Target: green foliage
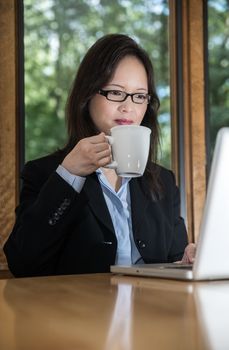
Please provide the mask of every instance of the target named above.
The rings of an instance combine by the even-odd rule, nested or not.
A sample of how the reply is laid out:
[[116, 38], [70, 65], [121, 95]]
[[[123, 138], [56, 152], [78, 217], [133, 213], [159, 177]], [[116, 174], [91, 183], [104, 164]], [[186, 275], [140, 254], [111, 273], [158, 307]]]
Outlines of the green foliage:
[[48, 153], [64, 145], [66, 138], [66, 133], [64, 113], [67, 95], [81, 59], [92, 44], [101, 36], [108, 33], [125, 33], [136, 39], [149, 53], [153, 61], [158, 91], [161, 98], [160, 121], [162, 127], [163, 145], [163, 153], [162, 163], [170, 167], [170, 116], [169, 87], [168, 30], [168, 7], [167, 0], [83, 0], [79, 1], [71, 0], [24, 0], [25, 32], [25, 86], [26, 128], [25, 136], [26, 148], [26, 160], [32, 159]]
[[209, 61], [209, 109], [210, 131], [211, 153], [212, 153], [214, 147], [217, 131], [224, 126], [229, 126], [229, 0], [217, 0], [219, 1], [209, 0], [208, 3], [208, 31], [209, 39], [208, 43]]
[[[136, 39], [149, 53], [154, 65], [157, 87], [161, 103], [159, 118], [161, 128], [162, 142], [161, 161], [165, 166], [170, 167], [171, 140], [170, 114], [168, 40], [168, 0], [162, 0], [51, 0], [24, 0], [25, 16], [25, 85], [26, 129], [25, 135], [26, 149], [26, 160], [32, 159], [48, 153], [64, 145], [67, 137], [66, 133], [64, 113], [67, 95], [79, 64], [86, 51], [98, 38], [107, 33], [125, 33]], [[210, 131], [211, 148], [213, 149], [217, 130], [223, 126], [229, 126], [229, 0], [208, 0], [209, 70], [209, 97]]]

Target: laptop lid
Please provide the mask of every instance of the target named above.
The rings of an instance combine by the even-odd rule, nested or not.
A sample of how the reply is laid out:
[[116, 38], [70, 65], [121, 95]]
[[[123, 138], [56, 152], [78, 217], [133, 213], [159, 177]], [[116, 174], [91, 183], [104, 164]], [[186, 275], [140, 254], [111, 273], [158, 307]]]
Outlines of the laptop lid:
[[222, 128], [218, 133], [211, 168], [206, 199], [202, 218], [195, 261], [193, 268], [194, 278], [197, 279], [214, 279], [229, 278], [229, 128]]
[[111, 272], [126, 274], [137, 275], [160, 277], [164, 278], [185, 279], [192, 280], [225, 279], [229, 279], [229, 128], [221, 128], [217, 135], [216, 144], [213, 157], [210, 174], [206, 199], [202, 218], [197, 248], [195, 261], [192, 269], [174, 264], [149, 264], [125, 266], [119, 266], [117, 265], [111, 266]]

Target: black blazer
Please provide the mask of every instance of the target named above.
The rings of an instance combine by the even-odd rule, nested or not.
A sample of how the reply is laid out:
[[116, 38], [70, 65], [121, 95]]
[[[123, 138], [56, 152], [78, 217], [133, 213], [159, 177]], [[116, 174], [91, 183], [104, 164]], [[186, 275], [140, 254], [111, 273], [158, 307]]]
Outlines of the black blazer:
[[[19, 205], [16, 209], [16, 221], [13, 229], [4, 247], [4, 251], [8, 261], [9, 268], [15, 276], [37, 276], [44, 275], [90, 273], [99, 272], [108, 272], [110, 265], [115, 263], [117, 244], [115, 233], [111, 218], [96, 174], [92, 174], [87, 177], [80, 195], [55, 172], [56, 168], [62, 161], [63, 155], [58, 153], [29, 162], [25, 165], [22, 175], [23, 183]], [[180, 216], [180, 208], [179, 191], [175, 184], [174, 176], [172, 172], [160, 167], [160, 179], [164, 187], [164, 197], [159, 200], [155, 200], [145, 194], [141, 183], [148, 188], [144, 178], [131, 179], [130, 186], [133, 233], [136, 246], [145, 263], [171, 262], [182, 258], [184, 249], [187, 244], [187, 235], [183, 219]]]

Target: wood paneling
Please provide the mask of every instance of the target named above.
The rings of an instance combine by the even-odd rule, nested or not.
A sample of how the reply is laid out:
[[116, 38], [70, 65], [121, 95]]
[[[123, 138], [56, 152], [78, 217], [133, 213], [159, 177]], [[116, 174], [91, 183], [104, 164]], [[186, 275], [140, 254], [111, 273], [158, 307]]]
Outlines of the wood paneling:
[[16, 110], [17, 103], [16, 92], [16, 60], [17, 52], [16, 33], [15, 8], [16, 0], [0, 0], [0, 269], [6, 268], [7, 266], [5, 258], [1, 248], [11, 229], [14, 219], [14, 211], [17, 199], [17, 162], [16, 147], [17, 143]]
[[[205, 107], [204, 84], [204, 41], [203, 4], [204, 0], [187, 0], [179, 1], [171, 0], [171, 15], [175, 18], [172, 22], [171, 31], [175, 38], [177, 27], [176, 17], [176, 6], [181, 6], [182, 16], [182, 49], [178, 51], [182, 52], [182, 74], [183, 98], [184, 144], [183, 143], [184, 152], [185, 196], [187, 215], [187, 225], [190, 241], [196, 241], [197, 239], [206, 191], [206, 156], [205, 133]], [[173, 73], [171, 83], [172, 96], [173, 100], [172, 109], [174, 125], [173, 128], [173, 142], [175, 159], [174, 164], [174, 169], [178, 176], [179, 165], [178, 164], [178, 137], [176, 117], [178, 108], [177, 104], [180, 102], [175, 97], [177, 90], [177, 76]], [[178, 71], [177, 62], [177, 56], [178, 52], [177, 47], [173, 44], [172, 48], [171, 65], [172, 72]]]

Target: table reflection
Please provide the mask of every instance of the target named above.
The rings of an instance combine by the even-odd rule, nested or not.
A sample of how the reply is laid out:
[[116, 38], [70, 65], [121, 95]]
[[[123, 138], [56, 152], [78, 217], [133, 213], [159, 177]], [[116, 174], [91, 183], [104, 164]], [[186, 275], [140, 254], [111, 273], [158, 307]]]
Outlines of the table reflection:
[[13, 279], [0, 282], [0, 349], [7, 350], [59, 350], [63, 349], [96, 350], [136, 350], [140, 349], [201, 350], [224, 350], [229, 349], [229, 281], [213, 282], [197, 282], [193, 283], [149, 278], [131, 277], [107, 274], [97, 275], [62, 276], [38, 278]]
[[206, 284], [198, 285], [194, 288], [194, 295], [197, 309], [198, 313], [198, 319], [200, 327], [202, 327], [203, 335], [205, 339], [208, 349], [213, 350], [228, 350], [229, 348], [229, 284], [211, 282], [210, 284]]
[[[195, 321], [196, 311], [193, 305], [193, 300], [190, 285], [185, 283], [147, 278], [131, 277], [120, 276], [116, 275], [111, 278], [112, 285], [128, 285], [132, 286], [132, 329], [134, 349], [170, 349], [183, 350], [200, 349], [196, 337], [196, 325]], [[202, 341], [201, 343], [201, 349], [204, 349]]]
[[[164, 336], [166, 339], [166, 343], [175, 349], [176, 341], [171, 333], [172, 323], [176, 322], [176, 337], [180, 337], [180, 348], [191, 349], [229, 350], [229, 281], [196, 282], [192, 283], [172, 281], [157, 280], [149, 278], [114, 276], [111, 280], [111, 284], [126, 285], [132, 285], [132, 311], [134, 315], [132, 319], [132, 323], [139, 326], [138, 314], [139, 296], [146, 304], [149, 297], [154, 299], [154, 314], [151, 319], [145, 320], [145, 324], [150, 325], [154, 340], [151, 339], [151, 344], [161, 343], [161, 329], [164, 328]], [[166, 308], [167, 315], [174, 314], [171, 318], [162, 316]], [[159, 310], [156, 321], [154, 316], [157, 309]], [[145, 337], [151, 338], [148, 332], [144, 332]], [[139, 332], [136, 328], [133, 332]]]
[[128, 284], [118, 284], [118, 288], [114, 311], [113, 311], [109, 328], [108, 333], [107, 341], [105, 347], [106, 350], [117, 350], [115, 349], [132, 350], [132, 336], [131, 332], [132, 326], [132, 310], [133, 306], [132, 295], [132, 286]]

